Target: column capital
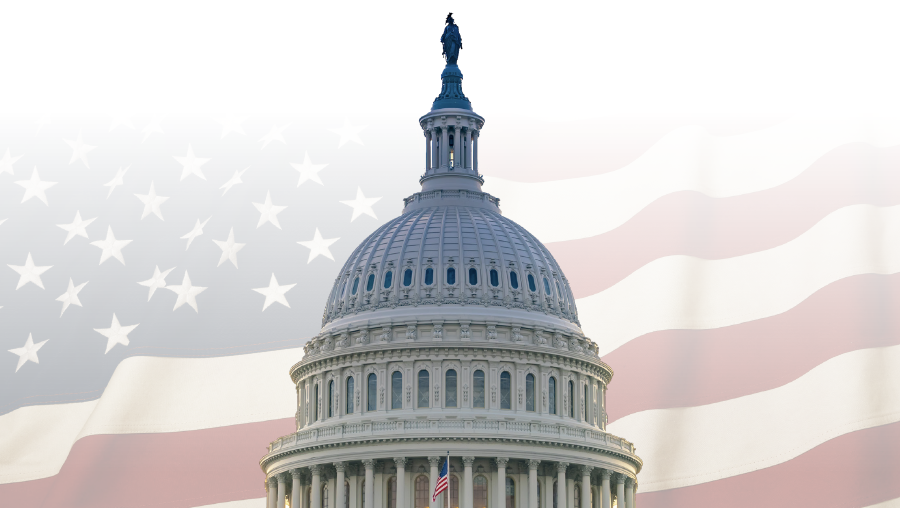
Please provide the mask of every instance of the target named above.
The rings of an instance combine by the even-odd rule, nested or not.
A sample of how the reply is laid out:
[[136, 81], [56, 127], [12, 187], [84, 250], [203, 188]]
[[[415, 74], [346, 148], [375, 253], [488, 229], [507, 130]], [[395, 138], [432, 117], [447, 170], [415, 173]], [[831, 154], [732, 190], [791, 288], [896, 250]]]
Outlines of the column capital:
[[567, 462], [558, 462], [557, 465], [557, 472], [560, 473], [565, 473], [569, 465]]
[[607, 469], [602, 469], [600, 473], [602, 478], [606, 480], [610, 478], [613, 473], [611, 470]]
[[290, 473], [293, 479], [302, 479], [303, 474], [302, 470], [298, 468], [299, 469], [291, 469]]
[[475, 457], [471, 456], [465, 456], [461, 458], [463, 459], [462, 460], [464, 467], [472, 467], [473, 463], [474, 463]]
[[629, 477], [627, 477], [625, 481], [626, 487], [631, 488], [634, 486], [635, 482], [635, 481], [633, 478]]
[[335, 468], [337, 472], [343, 472], [345, 471], [347, 467], [347, 463], [342, 461], [338, 461], [340, 462], [334, 462], [333, 465]]
[[527, 463], [529, 470], [537, 470], [539, 467], [541, 460], [531, 459], [527, 461]]
[[499, 470], [501, 468], [505, 469], [509, 460], [509, 458], [505, 457], [498, 457], [494, 459]]
[[593, 466], [589, 466], [584, 465], [580, 466], [580, 471], [583, 476], [589, 476], [594, 468]]
[[405, 468], [406, 465], [408, 461], [409, 460], [405, 457], [394, 457], [393, 460], [397, 468]]
[[367, 471], [373, 469], [374, 469], [375, 461], [374, 459], [362, 459], [361, 461], [362, 463], [365, 467]]
[[317, 476], [317, 475], [321, 475], [322, 471], [322, 465], [317, 464], [315, 465], [308, 466], [312, 475]]
[[274, 476], [270, 476], [267, 480], [268, 486], [272, 487], [276, 486], [278, 480], [277, 479], [277, 475], [272, 475]]
[[617, 475], [616, 473], [616, 483], [619, 484], [624, 484], [627, 477], [623, 474], [622, 473], [618, 473]]
[[431, 467], [438, 467], [441, 457], [435, 456], [428, 456], [427, 459]]

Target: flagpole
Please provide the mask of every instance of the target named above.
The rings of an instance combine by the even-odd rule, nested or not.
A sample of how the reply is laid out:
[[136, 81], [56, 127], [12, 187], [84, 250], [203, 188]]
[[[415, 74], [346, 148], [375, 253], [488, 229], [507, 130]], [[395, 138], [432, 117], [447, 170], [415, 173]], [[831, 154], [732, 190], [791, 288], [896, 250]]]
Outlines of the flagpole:
[[450, 497], [449, 495], [451, 491], [450, 486], [450, 482], [449, 475], [450, 471], [449, 462], [450, 453], [448, 450], [447, 455], [447, 488], [445, 492], [445, 496], [447, 499], [447, 508], [451, 508], [450, 505]]

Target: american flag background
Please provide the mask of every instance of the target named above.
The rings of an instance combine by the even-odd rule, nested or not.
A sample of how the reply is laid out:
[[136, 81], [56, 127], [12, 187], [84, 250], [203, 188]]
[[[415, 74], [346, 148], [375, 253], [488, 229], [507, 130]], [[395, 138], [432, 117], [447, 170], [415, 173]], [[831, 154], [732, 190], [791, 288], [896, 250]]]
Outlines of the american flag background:
[[479, 149], [486, 191], [500, 198], [502, 211], [548, 245], [573, 287], [583, 328], [615, 371], [608, 395], [609, 431], [633, 441], [644, 463], [636, 502], [642, 507], [900, 507], [900, 100], [898, 8], [890, 3], [864, 2], [509, 3], [387, 4], [250, 2], [19, 3], [0, 8], [0, 445], [0, 507], [262, 507], [265, 479], [257, 463], [270, 440], [293, 431], [296, 395], [287, 373], [319, 328], [326, 297], [343, 261], [367, 235], [401, 212], [403, 198], [419, 190], [425, 147], [417, 121], [440, 90], [440, 36], [447, 11], [453, 11], [465, 43], [459, 59], [465, 93], [486, 121]]

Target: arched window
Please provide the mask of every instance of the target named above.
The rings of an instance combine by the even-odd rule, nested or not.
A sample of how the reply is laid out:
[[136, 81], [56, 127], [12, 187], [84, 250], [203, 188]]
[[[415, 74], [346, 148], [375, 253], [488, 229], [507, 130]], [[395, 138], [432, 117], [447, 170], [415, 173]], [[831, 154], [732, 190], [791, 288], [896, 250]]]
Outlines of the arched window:
[[457, 407], [457, 373], [453, 368], [446, 371], [445, 394], [445, 403], [446, 407]]
[[417, 406], [420, 408], [425, 408], [429, 407], [429, 372], [423, 369], [418, 372], [418, 401]]
[[586, 415], [588, 403], [590, 399], [589, 398], [589, 388], [587, 384], [585, 384], [584, 387], [584, 399], [583, 410], [581, 415], [583, 420], [587, 421], [587, 415]]
[[549, 385], [548, 389], [549, 393], [549, 414], [556, 414], [556, 378], [551, 376], [549, 379]]
[[499, 275], [497, 271], [498, 270], [492, 269], [490, 271], [490, 282], [491, 286], [496, 287], [500, 286], [499, 285]]
[[505, 493], [505, 508], [516, 508], [515, 501], [515, 481], [511, 477], [507, 476], [506, 478]]
[[415, 483], [415, 508], [427, 508], [430, 504], [430, 493], [428, 477], [424, 475], [416, 476]]
[[313, 421], [317, 421], [319, 418], [318, 412], [320, 396], [319, 398], [319, 386], [320, 385], [316, 384], [314, 390]]
[[533, 374], [527, 374], [525, 380], [525, 391], [526, 407], [526, 411], [535, 411], [534, 396], [535, 398], [534, 387], [534, 383], [535, 379]]
[[500, 374], [500, 405], [501, 409], [511, 409], [511, 374], [505, 371]]
[[514, 289], [518, 289], [519, 287], [518, 276], [516, 272], [515, 271], [511, 271], [509, 275], [510, 281], [510, 286]]
[[451, 475], [449, 480], [450, 498], [450, 508], [459, 508], [459, 480], [457, 476]]
[[395, 371], [391, 377], [391, 409], [402, 409], [402, 373], [399, 371]]
[[403, 286], [405, 287], [409, 287], [412, 283], [412, 278], [413, 272], [411, 269], [407, 269], [404, 271], [403, 282]]
[[577, 508], [581, 507], [581, 487], [580, 483], [576, 483], [574, 489], [574, 494], [573, 498], [574, 506]]
[[377, 377], [375, 373], [370, 373], [367, 379], [367, 410], [372, 411], [376, 410], [377, 406]]
[[473, 508], [487, 508], [488, 504], [488, 490], [487, 479], [482, 475], [478, 475], [473, 480]]
[[448, 285], [455, 285], [456, 282], [455, 277], [455, 268], [451, 267], [447, 269], [447, 274], [446, 281]]
[[574, 418], [574, 406], [575, 408], [574, 399], [574, 382], [570, 380], [568, 384], [569, 394], [568, 392], [569, 406], [568, 410], [569, 414], [568, 417]]
[[334, 380], [330, 380], [328, 387], [328, 396], [327, 413], [327, 417], [331, 418], [334, 416], [333, 411], [334, 389]]
[[351, 290], [351, 294], [354, 295], [357, 293], [359, 282], [359, 277], [355, 277]]
[[322, 487], [322, 493], [321, 498], [322, 504], [322, 508], [328, 508], [329, 506], [327, 483], [323, 483]]
[[[397, 508], [397, 480], [396, 476], [389, 478], [388, 489], [388, 508]], [[365, 505], [363, 502], [363, 508]]]
[[529, 289], [532, 292], [536, 292], [536, 287], [535, 280], [532, 274], [528, 274], [527, 277]]
[[468, 277], [470, 286], [471, 285], [477, 285], [478, 283], [478, 274], [477, 269], [473, 268], [470, 268], [468, 272]]
[[387, 289], [391, 287], [392, 283], [393, 271], [389, 271], [385, 274], [383, 286], [386, 290]]
[[550, 286], [548, 279], [544, 276], [543, 281], [545, 292], [548, 295], [552, 295], [551, 289]]
[[366, 291], [372, 291], [372, 290], [374, 286], [375, 278], [375, 274], [370, 274], [367, 279], [366, 287]]
[[481, 370], [476, 370], [473, 375], [473, 408], [485, 408], [485, 373]]
[[431, 286], [434, 282], [434, 277], [433, 275], [434, 273], [432, 268], [427, 268], [425, 272], [425, 277], [424, 282], [426, 286]]
[[349, 500], [350, 496], [350, 484], [348, 480], [345, 480], [344, 485], [344, 508], [350, 508]]
[[354, 411], [354, 377], [348, 377], [346, 383], [346, 413], [351, 415]]

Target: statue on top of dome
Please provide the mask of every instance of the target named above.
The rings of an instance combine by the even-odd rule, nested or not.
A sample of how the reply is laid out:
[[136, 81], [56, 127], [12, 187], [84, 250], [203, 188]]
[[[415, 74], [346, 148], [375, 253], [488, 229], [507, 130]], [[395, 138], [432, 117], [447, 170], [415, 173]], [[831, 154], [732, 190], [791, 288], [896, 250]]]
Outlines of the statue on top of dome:
[[442, 54], [445, 58], [447, 65], [455, 65], [457, 62], [459, 51], [462, 47], [462, 44], [458, 26], [454, 22], [451, 11], [444, 22], [448, 25], [445, 28], [440, 40], [443, 46], [443, 50]]

